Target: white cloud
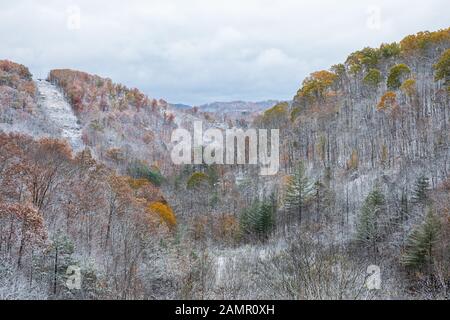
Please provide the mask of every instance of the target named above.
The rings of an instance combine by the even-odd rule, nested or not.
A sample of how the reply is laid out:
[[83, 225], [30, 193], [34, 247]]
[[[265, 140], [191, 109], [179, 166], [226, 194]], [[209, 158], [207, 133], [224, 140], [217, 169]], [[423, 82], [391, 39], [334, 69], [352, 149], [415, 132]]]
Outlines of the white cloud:
[[[197, 104], [218, 100], [246, 99], [255, 100], [271, 98], [288, 99], [293, 96], [304, 77], [314, 70], [327, 68], [335, 63], [343, 61], [349, 53], [368, 45], [375, 46], [383, 42], [399, 40], [405, 35], [424, 30], [432, 30], [448, 27], [447, 0], [429, 0], [426, 4], [418, 0], [389, 1], [385, 0], [372, 1], [350, 0], [344, 2], [327, 0], [311, 1], [285, 0], [281, 1], [269, 0], [137, 0], [127, 3], [117, 0], [104, 1], [74, 0], [70, 1], [52, 0], [33, 1], [29, 0], [8, 1], [0, 0], [2, 8], [0, 12], [0, 50], [2, 57], [28, 65], [35, 76], [42, 77], [51, 69], [65, 67], [74, 68], [110, 77], [115, 81], [140, 88], [151, 96], [163, 97], [171, 101]], [[74, 6], [80, 8], [80, 28], [67, 28], [67, 20]]]

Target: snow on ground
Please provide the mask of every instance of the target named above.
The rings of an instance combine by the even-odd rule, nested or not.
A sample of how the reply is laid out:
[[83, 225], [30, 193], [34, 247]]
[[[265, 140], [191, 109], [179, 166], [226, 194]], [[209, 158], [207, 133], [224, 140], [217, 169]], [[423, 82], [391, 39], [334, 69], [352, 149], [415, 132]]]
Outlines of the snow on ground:
[[228, 273], [234, 273], [238, 263], [255, 262], [259, 260], [263, 260], [272, 254], [277, 254], [286, 249], [287, 245], [283, 238], [264, 245], [246, 245], [236, 248], [220, 250], [217, 250], [214, 255], [214, 261], [216, 269], [216, 286], [222, 285], [227, 279]]
[[47, 117], [49, 122], [51, 122], [61, 131], [61, 138], [66, 139], [70, 144], [75, 152], [83, 149], [84, 145], [81, 138], [82, 134], [82, 129], [70, 105], [56, 86], [45, 80], [38, 80], [36, 83], [39, 94], [38, 99], [38, 105]]

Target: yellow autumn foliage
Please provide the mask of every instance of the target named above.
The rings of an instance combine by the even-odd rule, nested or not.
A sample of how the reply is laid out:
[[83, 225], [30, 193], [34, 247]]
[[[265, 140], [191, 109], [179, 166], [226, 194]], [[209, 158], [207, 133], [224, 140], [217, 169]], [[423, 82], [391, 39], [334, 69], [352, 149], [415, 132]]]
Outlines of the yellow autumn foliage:
[[302, 88], [298, 91], [296, 97], [302, 97], [310, 99], [318, 99], [324, 96], [325, 92], [332, 87], [338, 76], [335, 73], [324, 70], [321, 71], [313, 72], [309, 77], [304, 80], [302, 84]]
[[163, 222], [167, 225], [170, 230], [174, 229], [176, 225], [176, 218], [172, 210], [168, 205], [158, 201], [157, 202], [153, 202], [149, 205], [148, 210], [150, 212], [158, 215], [162, 222]]
[[410, 97], [414, 95], [416, 92], [416, 80], [414, 79], [408, 79], [404, 81], [400, 88], [406, 95]]
[[281, 102], [269, 109], [264, 112], [262, 118], [262, 122], [266, 125], [283, 123], [287, 117], [289, 109], [289, 104], [286, 102]]
[[405, 37], [400, 43], [402, 53], [409, 53], [414, 51], [427, 49], [431, 44], [436, 44], [445, 42], [450, 40], [450, 27], [445, 29], [440, 30], [433, 32], [424, 31], [426, 32], [420, 32], [416, 34]]

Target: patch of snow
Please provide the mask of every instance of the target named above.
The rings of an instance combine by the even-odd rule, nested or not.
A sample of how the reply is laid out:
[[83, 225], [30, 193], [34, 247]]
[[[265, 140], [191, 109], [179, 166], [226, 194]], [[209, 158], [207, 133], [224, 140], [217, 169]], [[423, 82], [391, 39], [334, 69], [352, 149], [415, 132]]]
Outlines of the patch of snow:
[[82, 150], [85, 147], [81, 138], [82, 134], [82, 129], [78, 122], [78, 120], [69, 104], [61, 92], [56, 86], [45, 80], [38, 80], [36, 83], [39, 94], [38, 99], [38, 106], [42, 109], [43, 113], [47, 116], [48, 120], [54, 124], [56, 128], [60, 129], [61, 138], [66, 139], [70, 144], [75, 152]]

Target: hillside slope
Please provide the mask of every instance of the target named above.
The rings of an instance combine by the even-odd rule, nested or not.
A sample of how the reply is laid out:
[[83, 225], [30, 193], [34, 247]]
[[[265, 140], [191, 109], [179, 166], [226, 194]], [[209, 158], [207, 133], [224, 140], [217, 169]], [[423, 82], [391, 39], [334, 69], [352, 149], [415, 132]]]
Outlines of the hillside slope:
[[[372, 299], [421, 298], [448, 299], [450, 292], [450, 29], [408, 36], [398, 43], [386, 44], [352, 53], [344, 63], [313, 73], [305, 79], [292, 101], [279, 103], [261, 113], [225, 121], [220, 112], [180, 111], [161, 100], [149, 98], [137, 89], [130, 89], [111, 80], [83, 72], [65, 69], [51, 71], [47, 81], [33, 82], [27, 67], [7, 61], [0, 61], [0, 298], [97, 299]], [[170, 135], [176, 127], [192, 128], [192, 122], [200, 119], [209, 127], [225, 129], [235, 124], [260, 128], [280, 129], [280, 171], [275, 176], [260, 176], [257, 166], [202, 164], [174, 166], [170, 158]], [[83, 281], [82, 288], [74, 290], [66, 285], [67, 271], [70, 266], [79, 266]], [[380, 270], [382, 286], [371, 291], [366, 282], [369, 270]]]
[[75, 115], [74, 114], [70, 105], [63, 96], [56, 86], [54, 86], [46, 81], [40, 80], [36, 82], [38, 94], [38, 105], [43, 111], [48, 118], [48, 120], [54, 124], [61, 132], [60, 137], [68, 140], [74, 152], [78, 152], [85, 148], [81, 138], [81, 128]]
[[282, 130], [282, 166], [287, 173], [292, 173], [296, 163], [300, 160], [304, 161], [312, 178], [326, 183], [336, 196], [334, 209], [343, 214], [349, 229], [355, 227], [354, 219], [366, 195], [378, 184], [389, 196], [390, 205], [395, 205], [404, 192], [411, 198], [415, 181], [421, 175], [428, 177], [433, 189], [448, 178], [450, 150], [449, 119], [450, 115], [448, 87], [448, 79], [436, 79], [436, 65], [450, 48], [450, 29], [437, 32], [425, 33], [407, 37], [398, 44], [383, 45], [378, 49], [366, 48], [350, 55], [344, 64], [333, 66], [330, 71], [325, 70], [314, 73], [304, 81], [291, 105], [282, 105], [269, 111], [257, 121], [257, 125], [269, 127], [274, 126]]
[[[398, 46], [398, 51], [385, 56], [383, 46], [379, 49], [368, 48], [350, 55], [345, 64], [334, 66], [331, 72], [323, 71], [313, 74], [306, 80], [294, 99], [292, 115], [304, 141], [301, 147], [303, 155], [314, 162], [322, 162], [326, 166], [349, 169], [347, 162], [353, 152], [358, 155], [359, 169], [366, 170], [383, 165], [388, 168], [399, 168], [405, 163], [409, 163], [434, 156], [437, 148], [444, 156], [448, 148], [448, 92], [443, 80], [436, 81], [436, 64], [450, 46], [450, 31], [446, 30], [439, 33], [442, 37], [422, 48], [412, 49], [407, 48], [404, 39]], [[330, 151], [322, 155], [322, 160], [315, 150], [322, 135], [323, 148]], [[445, 166], [441, 172], [434, 175], [447, 175]], [[331, 82], [326, 85], [327, 80], [320, 77], [331, 77]], [[315, 89], [316, 81], [318, 86], [324, 85], [323, 89]], [[357, 62], [352, 61], [357, 56]]]

